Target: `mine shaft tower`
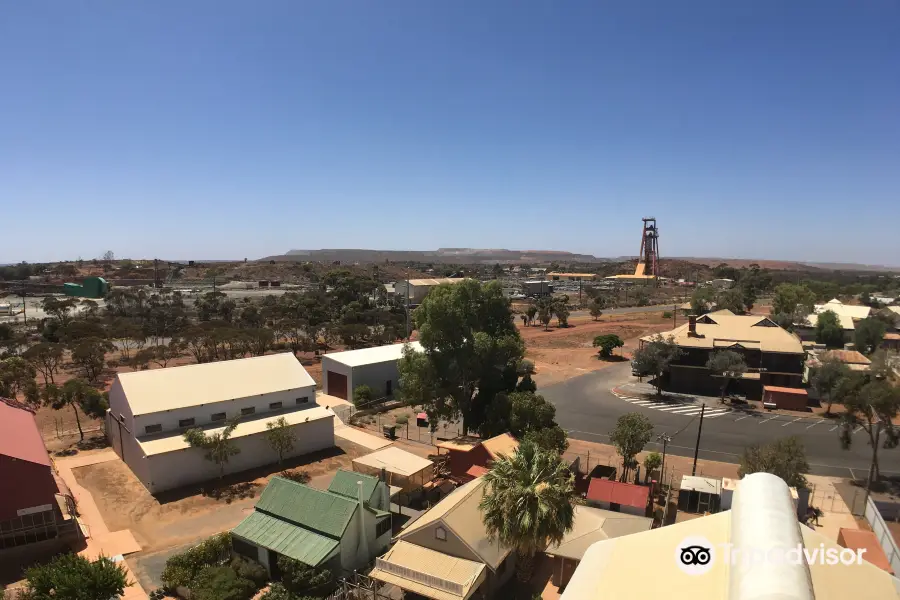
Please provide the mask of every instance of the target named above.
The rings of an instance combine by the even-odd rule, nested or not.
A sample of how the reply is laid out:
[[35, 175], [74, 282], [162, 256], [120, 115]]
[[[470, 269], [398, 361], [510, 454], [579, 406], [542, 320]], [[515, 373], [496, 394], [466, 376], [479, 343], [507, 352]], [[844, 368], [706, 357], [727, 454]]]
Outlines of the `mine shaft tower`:
[[641, 245], [635, 276], [659, 277], [659, 263], [658, 240], [659, 234], [656, 223], [656, 219], [653, 217], [642, 218], [643, 226]]

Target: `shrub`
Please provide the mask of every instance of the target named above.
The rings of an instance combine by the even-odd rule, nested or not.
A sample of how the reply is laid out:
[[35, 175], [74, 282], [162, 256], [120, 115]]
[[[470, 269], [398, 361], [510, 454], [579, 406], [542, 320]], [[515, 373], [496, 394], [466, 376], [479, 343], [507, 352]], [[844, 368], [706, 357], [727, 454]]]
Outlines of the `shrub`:
[[395, 418], [395, 423], [398, 425], [406, 425], [409, 419], [410, 418], [406, 415], [400, 415]]
[[179, 586], [190, 587], [193, 580], [204, 567], [221, 565], [228, 561], [231, 553], [231, 534], [226, 532], [211, 537], [186, 551], [172, 556], [167, 561], [161, 577], [164, 584], [171, 589]]
[[671, 319], [673, 316], [672, 312], [668, 311], [664, 311], [662, 314], [662, 318], [667, 319]]
[[282, 574], [282, 582], [287, 591], [295, 595], [325, 596], [334, 588], [334, 578], [330, 570], [311, 567], [301, 562], [285, 556], [279, 556], [277, 563], [278, 567]]
[[268, 573], [264, 566], [248, 558], [241, 556], [235, 556], [230, 563], [230, 568], [240, 577], [250, 580], [255, 584], [257, 588], [261, 588], [269, 581]]
[[257, 588], [253, 582], [240, 576], [233, 570], [226, 566], [219, 567], [207, 566], [198, 573], [190, 587], [192, 600], [249, 600], [255, 595]]
[[355, 388], [353, 392], [353, 402], [356, 408], [365, 408], [372, 404], [372, 403], [375, 398], [375, 392], [369, 385], [360, 385]]
[[286, 590], [283, 584], [279, 583], [274, 583], [269, 588], [262, 596], [260, 600], [296, 600], [296, 597]]

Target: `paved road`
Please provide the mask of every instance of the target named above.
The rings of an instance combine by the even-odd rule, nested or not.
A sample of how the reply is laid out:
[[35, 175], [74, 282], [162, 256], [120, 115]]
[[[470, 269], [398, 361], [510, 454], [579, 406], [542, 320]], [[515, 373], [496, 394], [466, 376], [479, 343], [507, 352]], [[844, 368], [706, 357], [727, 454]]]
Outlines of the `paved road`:
[[[699, 456], [703, 459], [736, 463], [746, 447], [756, 443], [764, 443], [794, 434], [803, 440], [812, 474], [862, 478], [866, 476], [870, 458], [865, 431], [856, 431], [851, 450], [843, 450], [839, 442], [837, 425], [830, 421], [815, 418], [734, 411], [719, 412], [720, 407], [713, 404], [714, 418], [704, 419]], [[630, 363], [624, 363], [539, 389], [540, 393], [557, 406], [557, 421], [573, 438], [587, 441], [608, 442], [608, 433], [614, 429], [616, 420], [623, 414], [638, 411], [649, 417], [654, 424], [657, 433], [665, 432], [673, 436], [667, 452], [683, 456], [693, 456], [699, 419], [697, 412], [688, 407], [663, 410], [661, 406], [617, 397], [610, 388], [636, 380], [630, 376]], [[880, 466], [885, 474], [900, 474], [900, 450], [889, 450], [880, 452]], [[661, 445], [654, 443], [651, 448], [661, 451]]]

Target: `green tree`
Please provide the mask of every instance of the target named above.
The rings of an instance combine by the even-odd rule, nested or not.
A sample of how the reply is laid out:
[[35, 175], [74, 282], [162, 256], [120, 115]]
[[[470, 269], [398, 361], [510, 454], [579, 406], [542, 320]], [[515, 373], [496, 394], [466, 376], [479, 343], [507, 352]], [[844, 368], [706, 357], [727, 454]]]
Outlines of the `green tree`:
[[47, 384], [43, 391], [44, 403], [55, 410], [62, 410], [68, 407], [73, 411], [81, 440], [84, 440], [84, 433], [80, 420], [79, 409], [93, 418], [100, 418], [105, 415], [105, 410], [108, 406], [101, 392], [94, 388], [85, 380], [76, 378], [65, 382], [61, 387], [54, 384]]
[[42, 308], [45, 312], [58, 320], [64, 328], [69, 324], [72, 314], [75, 310], [77, 301], [73, 298], [66, 298], [62, 299], [52, 296], [48, 296], [43, 299], [42, 304]]
[[536, 314], [537, 316], [538, 308], [534, 304], [530, 304], [526, 310], [526, 314], [528, 318], [529, 324], [533, 324]]
[[691, 298], [691, 308], [692, 314], [699, 316], [709, 312], [711, 305], [715, 302], [716, 298], [715, 290], [711, 287], [706, 286], [696, 288]]
[[525, 442], [530, 442], [545, 451], [554, 452], [561, 455], [567, 450], [569, 445], [567, 437], [566, 431], [559, 426], [555, 424], [551, 426], [528, 431], [523, 438]]
[[662, 464], [662, 456], [657, 452], [650, 452], [645, 457], [643, 462], [645, 473], [649, 478], [650, 473], [656, 469], [660, 468]]
[[569, 299], [568, 295], [562, 295], [554, 300], [552, 306], [553, 314], [557, 317], [558, 327], [563, 328], [568, 327], [568, 317], [570, 316]]
[[870, 317], [857, 322], [855, 326], [855, 344], [857, 349], [861, 352], [868, 354], [872, 353], [879, 348], [886, 332], [886, 327], [883, 321], [876, 318]]
[[538, 319], [544, 327], [545, 331], [549, 329], [549, 325], [553, 317], [553, 299], [549, 296], [540, 298], [537, 303], [537, 315]]
[[838, 316], [834, 311], [826, 310], [819, 314], [817, 318], [816, 331], [815, 337], [817, 343], [824, 344], [828, 347], [842, 347], [844, 343], [844, 333]]
[[376, 397], [374, 389], [367, 385], [358, 385], [353, 392], [353, 402], [355, 407], [359, 409], [370, 408]]
[[618, 453], [623, 458], [623, 468], [620, 481], [627, 481], [629, 474], [638, 464], [635, 458], [644, 448], [651, 438], [653, 431], [653, 424], [646, 416], [640, 413], [635, 412], [625, 414], [618, 418], [616, 427], [610, 435], [610, 442], [615, 446]]
[[603, 313], [604, 303], [603, 298], [599, 296], [594, 298], [589, 307], [589, 312], [595, 322], [596, 322]]
[[724, 402], [725, 395], [729, 384], [733, 380], [741, 377], [747, 370], [747, 366], [742, 354], [731, 350], [720, 350], [710, 354], [705, 367], [710, 371], [712, 375], [722, 379], [720, 401]]
[[65, 349], [63, 345], [56, 343], [42, 342], [29, 348], [23, 355], [43, 376], [45, 383], [55, 384], [54, 376], [58, 371], [63, 362]]
[[490, 471], [484, 476], [486, 483], [485, 493], [480, 503], [483, 520], [490, 538], [507, 547], [515, 548], [518, 554], [517, 575], [521, 583], [530, 580], [535, 553], [544, 551], [549, 543], [559, 543], [574, 524], [574, 509], [571, 502], [575, 496], [573, 477], [558, 454], [542, 450], [530, 442], [520, 444], [518, 451], [510, 456], [503, 456], [494, 462]]
[[277, 567], [281, 573], [282, 583], [287, 591], [295, 596], [316, 596], [328, 594], [335, 585], [333, 573], [326, 568], [318, 568], [309, 566], [301, 562], [285, 556], [278, 556]]
[[817, 392], [821, 398], [825, 399], [827, 404], [826, 415], [829, 415], [835, 399], [835, 391], [840, 382], [850, 376], [850, 369], [844, 362], [832, 357], [826, 357], [821, 361], [820, 365], [813, 369], [810, 378], [810, 384]]
[[0, 361], [0, 397], [5, 397], [16, 400], [18, 394], [22, 393], [27, 403], [33, 405], [39, 403], [39, 392], [35, 379], [37, 372], [33, 364], [20, 357], [14, 356]]
[[624, 343], [618, 335], [612, 334], [597, 335], [593, 341], [593, 347], [599, 348], [598, 354], [601, 358], [608, 359], [612, 357], [615, 348], [623, 347]]
[[537, 386], [533, 379], [533, 376], [536, 372], [534, 362], [526, 359], [522, 359], [517, 367], [517, 375], [522, 378], [516, 386], [516, 392], [536, 392]]
[[508, 395], [510, 404], [510, 411], [509, 430], [512, 435], [518, 438], [522, 437], [529, 431], [555, 426], [555, 420], [556, 407], [551, 403], [546, 401], [543, 396], [529, 392], [514, 392]]
[[776, 475], [785, 481], [789, 487], [805, 488], [807, 484], [805, 474], [809, 472], [809, 465], [806, 458], [804, 445], [798, 437], [791, 436], [762, 445], [755, 444], [746, 449], [740, 459], [739, 476], [743, 477], [756, 472], [764, 472]]
[[295, 436], [292, 428], [285, 417], [281, 416], [277, 420], [268, 422], [266, 426], [267, 430], [265, 435], [268, 443], [273, 450], [278, 456], [278, 464], [282, 465], [284, 454], [291, 452], [294, 446]]
[[72, 346], [71, 351], [71, 358], [72, 362], [80, 371], [83, 377], [90, 381], [97, 381], [99, 377], [106, 365], [106, 354], [115, 348], [109, 341], [100, 338], [90, 337], [79, 341]]
[[224, 477], [224, 470], [231, 457], [240, 453], [240, 449], [230, 438], [240, 420], [236, 418], [229, 421], [223, 430], [210, 435], [198, 428], [193, 428], [186, 431], [184, 435], [185, 441], [192, 447], [201, 449], [205, 451], [205, 458], [219, 466], [220, 470], [220, 479]]
[[837, 389], [845, 409], [842, 419], [841, 442], [843, 448], [850, 449], [853, 439], [852, 432], [860, 426], [865, 432], [872, 450], [871, 463], [868, 479], [867, 489], [871, 488], [871, 483], [880, 479], [878, 452], [879, 447], [886, 449], [896, 448], [900, 440], [900, 431], [895, 426], [893, 422], [900, 411], [900, 392], [891, 382], [881, 379], [870, 378], [855, 371], [849, 378], [845, 378]]
[[423, 349], [421, 353], [405, 352], [399, 363], [401, 397], [411, 403], [422, 404], [433, 424], [442, 419], [462, 418], [463, 433], [478, 427], [496, 395], [514, 391], [518, 380], [517, 369], [526, 349], [514, 324], [509, 301], [504, 296], [498, 281], [483, 285], [472, 279], [461, 283], [439, 285], [432, 289], [413, 315]]
[[681, 357], [683, 353], [672, 336], [665, 338], [659, 333], [648, 342], [644, 342], [634, 353], [632, 363], [633, 371], [641, 377], [651, 376], [655, 378], [655, 386], [657, 390], [657, 396], [662, 394], [662, 376], [668, 369], [670, 364]]
[[800, 313], [805, 315], [814, 312], [815, 295], [807, 286], [787, 283], [782, 283], [775, 288], [772, 309], [772, 314], [777, 314], [781, 313], [793, 315]]
[[97, 561], [91, 561], [79, 555], [69, 553], [59, 555], [45, 564], [29, 568], [25, 571], [26, 585], [26, 597], [30, 600], [106, 600], [120, 597], [127, 586], [131, 585], [127, 578], [125, 570], [120, 564], [114, 563], [109, 557], [101, 556]]
[[715, 301], [717, 310], [727, 309], [737, 314], [741, 314], [745, 312], [744, 295], [740, 288], [732, 288], [720, 291], [717, 295]]

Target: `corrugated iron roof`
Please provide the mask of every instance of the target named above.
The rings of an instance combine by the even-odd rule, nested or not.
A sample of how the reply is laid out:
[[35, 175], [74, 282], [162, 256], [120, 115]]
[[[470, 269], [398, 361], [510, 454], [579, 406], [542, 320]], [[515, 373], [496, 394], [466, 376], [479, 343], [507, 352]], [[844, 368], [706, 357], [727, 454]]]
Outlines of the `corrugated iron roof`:
[[256, 505], [257, 510], [323, 534], [339, 539], [343, 534], [357, 508], [357, 502], [338, 494], [317, 489], [279, 477], [274, 477], [266, 487]]
[[823, 358], [832, 358], [847, 364], [854, 364], [867, 365], [871, 364], [871, 360], [856, 350], [832, 350], [824, 353]]
[[643, 509], [647, 507], [649, 495], [649, 487], [642, 486], [598, 478], [591, 478], [587, 495], [588, 500], [598, 502], [613, 503]]
[[509, 456], [516, 453], [519, 443], [510, 433], [504, 433], [483, 441], [482, 445], [495, 460], [501, 456]]
[[122, 387], [131, 410], [135, 416], [207, 404], [277, 392], [293, 390], [315, 386], [315, 382], [291, 352], [272, 355], [118, 374], [117, 379]]
[[328, 488], [329, 491], [351, 499], [356, 499], [358, 491], [357, 482], [361, 481], [363, 484], [363, 494], [366, 501], [371, 501], [373, 495], [377, 487], [378, 482], [378, 478], [353, 471], [339, 469], [335, 474]]
[[[469, 278], [438, 278], [434, 279], [415, 279], [409, 280], [409, 284], [413, 286], [434, 286], [449, 283], [451, 284], [465, 281]], [[402, 280], [395, 283], [395, 289], [397, 284], [403, 284]]]
[[[394, 584], [406, 590], [437, 600], [463, 600], [475, 592], [486, 577], [484, 564], [455, 557], [401, 540], [376, 562], [376, 569], [372, 571], [371, 576], [381, 581]], [[450, 582], [448, 586], [442, 582]]]
[[[394, 361], [396, 361], [402, 358], [402, 352], [405, 344], [400, 343], [333, 353], [323, 355], [323, 359], [328, 359], [350, 367]], [[417, 352], [423, 351], [420, 341], [410, 342], [410, 347]]]
[[819, 305], [815, 305], [815, 312], [818, 313], [829, 310], [841, 315], [845, 315], [854, 319], [864, 319], [868, 317], [871, 311], [871, 307], [865, 306], [849, 305], [843, 303], [837, 299], [833, 299], [826, 303]]
[[390, 446], [381, 450], [353, 459], [353, 463], [357, 463], [371, 468], [384, 469], [389, 472], [407, 477], [418, 473], [433, 465], [432, 461], [393, 446]]
[[[804, 354], [801, 341], [795, 336], [765, 317], [746, 315], [706, 314], [699, 318], [696, 324], [696, 336], [689, 335], [689, 323], [660, 334], [665, 338], [674, 337], [677, 344], [682, 347], [707, 348], [742, 346], [749, 347], [758, 347], [765, 352]], [[641, 338], [645, 342], [653, 341], [654, 335]]]
[[546, 553], [575, 560], [581, 560], [584, 554], [593, 543], [651, 529], [653, 519], [580, 505], [574, 505], [574, 520], [572, 530], [566, 533], [560, 544], [551, 544], [546, 548]]
[[16, 459], [50, 467], [51, 463], [40, 432], [35, 421], [33, 413], [24, 408], [19, 408], [0, 400], [0, 454]]
[[764, 392], [770, 391], [778, 393], [783, 393], [787, 394], [807, 396], [808, 394], [807, 390], [802, 388], [794, 388], [779, 386], [773, 386], [765, 385], [764, 388]]
[[339, 541], [318, 533], [259, 511], [254, 511], [233, 529], [232, 533], [257, 545], [266, 548], [314, 567], [319, 565], [330, 557], [338, 548]]

